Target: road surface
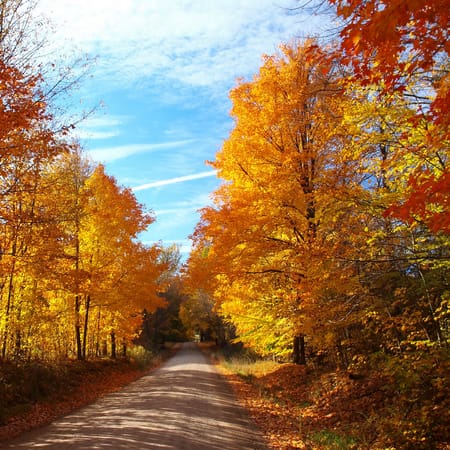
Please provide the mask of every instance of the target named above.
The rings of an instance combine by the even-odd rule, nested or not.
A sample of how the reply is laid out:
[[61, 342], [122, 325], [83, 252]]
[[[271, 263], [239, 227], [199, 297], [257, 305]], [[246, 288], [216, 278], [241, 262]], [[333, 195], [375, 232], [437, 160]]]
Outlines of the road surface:
[[117, 449], [238, 450], [261, 450], [266, 448], [261, 437], [243, 409], [237, 404], [229, 386], [217, 373], [214, 368], [193, 343], [185, 343], [174, 357], [169, 360], [156, 371], [143, 377], [120, 391], [101, 398], [93, 404], [78, 410], [62, 418], [43, 428], [32, 431], [6, 444], [0, 444], [2, 449]]

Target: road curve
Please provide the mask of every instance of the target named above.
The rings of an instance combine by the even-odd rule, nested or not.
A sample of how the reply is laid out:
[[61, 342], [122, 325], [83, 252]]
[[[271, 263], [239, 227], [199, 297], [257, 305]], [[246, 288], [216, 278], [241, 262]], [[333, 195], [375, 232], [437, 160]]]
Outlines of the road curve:
[[169, 360], [156, 371], [143, 377], [120, 391], [101, 398], [97, 402], [74, 412], [45, 427], [28, 433], [4, 445], [0, 444], [1, 449], [112, 449], [243, 450], [261, 450], [267, 448], [245, 412], [237, 403], [228, 384], [220, 377], [211, 364], [202, 354], [193, 343], [185, 343], [174, 357]]

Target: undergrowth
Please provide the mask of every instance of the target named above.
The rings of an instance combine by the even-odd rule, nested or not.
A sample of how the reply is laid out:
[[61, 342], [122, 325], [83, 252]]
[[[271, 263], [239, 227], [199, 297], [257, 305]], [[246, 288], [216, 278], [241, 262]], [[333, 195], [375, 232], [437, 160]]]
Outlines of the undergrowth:
[[280, 365], [272, 360], [252, 360], [248, 358], [238, 356], [227, 359], [224, 359], [222, 363], [224, 367], [236, 374], [245, 379], [251, 379], [260, 377], [272, 372]]
[[[422, 380], [416, 389], [421, 389], [420, 394], [427, 397], [421, 400], [418, 393], [409, 400], [401, 389], [402, 385], [384, 367], [374, 368], [358, 378], [345, 371], [321, 370], [289, 363], [279, 364], [273, 361], [259, 360], [236, 354], [221, 356], [217, 348], [204, 346], [205, 351], [214, 353], [222, 372], [230, 379], [238, 396], [250, 411], [264, 433], [273, 449], [333, 449], [337, 450], [354, 449], [360, 450], [385, 449], [396, 450], [411, 449], [442, 450], [450, 448], [445, 424], [449, 418], [446, 397], [433, 396], [427, 392]], [[421, 370], [420, 377], [425, 377], [427, 371]], [[435, 375], [431, 380], [442, 380]], [[408, 380], [409, 385], [415, 380]], [[440, 392], [449, 391], [443, 388]], [[413, 403], [419, 399], [421, 403]]]
[[92, 361], [68, 361], [57, 363], [49, 363], [37, 361], [22, 362], [18, 363], [4, 362], [0, 364], [0, 425], [4, 425], [11, 416], [28, 411], [35, 404], [39, 402], [50, 402], [67, 397], [82, 384], [88, 383], [90, 379], [104, 376], [109, 373], [125, 372], [131, 370], [135, 370], [138, 366], [127, 360], [112, 361], [107, 359]]

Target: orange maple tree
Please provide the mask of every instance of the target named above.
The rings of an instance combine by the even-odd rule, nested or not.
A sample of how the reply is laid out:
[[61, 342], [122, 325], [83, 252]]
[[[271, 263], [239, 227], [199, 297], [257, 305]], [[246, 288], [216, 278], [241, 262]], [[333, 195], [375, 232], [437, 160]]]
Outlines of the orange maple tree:
[[[338, 234], [348, 227], [361, 228], [353, 212], [352, 195], [360, 189], [354, 162], [342, 160], [341, 152], [346, 141], [334, 130], [339, 129], [343, 90], [335, 83], [334, 66], [325, 64], [323, 52], [318, 51], [313, 62], [310, 57], [314, 42], [303, 45], [283, 46], [279, 55], [266, 57], [258, 75], [250, 82], [241, 82], [231, 93], [235, 126], [213, 163], [220, 176], [227, 181], [214, 195], [216, 206], [202, 210], [202, 220], [194, 235], [195, 249], [190, 262], [191, 276], [197, 280], [208, 270], [212, 275], [205, 288], [212, 289], [222, 311], [236, 326], [241, 340], [250, 343], [261, 352], [286, 352], [286, 342], [293, 339], [300, 359], [304, 360], [304, 334], [313, 340], [321, 334], [316, 330], [319, 316], [324, 326], [331, 317], [335, 324], [351, 304], [334, 300], [344, 293], [345, 278], [351, 279], [354, 267], [339, 265], [336, 258], [346, 252]], [[327, 294], [327, 285], [333, 279], [339, 279], [340, 293]], [[338, 327], [329, 327], [332, 336]]]

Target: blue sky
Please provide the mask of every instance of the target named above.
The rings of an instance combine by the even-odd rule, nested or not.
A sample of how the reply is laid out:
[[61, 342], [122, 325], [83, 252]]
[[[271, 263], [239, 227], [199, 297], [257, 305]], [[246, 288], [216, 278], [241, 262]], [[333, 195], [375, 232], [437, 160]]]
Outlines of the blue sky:
[[51, 20], [54, 32], [50, 37], [55, 54], [84, 55], [96, 60], [89, 66], [89, 74], [72, 94], [73, 111], [102, 103], [96, 112], [79, 125], [76, 132], [88, 154], [96, 161], [104, 163], [108, 174], [113, 175], [121, 185], [133, 188], [137, 199], [155, 213], [157, 220], [140, 238], [147, 243], [161, 241], [166, 245], [178, 243], [185, 255], [189, 248], [189, 237], [199, 219], [198, 210], [210, 203], [210, 195], [220, 184], [213, 170], [204, 161], [212, 159], [231, 129], [229, 92], [239, 77], [250, 79], [260, 66], [262, 53], [273, 54], [280, 43], [289, 41], [293, 38], [323, 31], [322, 18], [303, 17], [286, 9], [298, 5], [294, 0], [133, 0], [40, 0], [40, 12]]

